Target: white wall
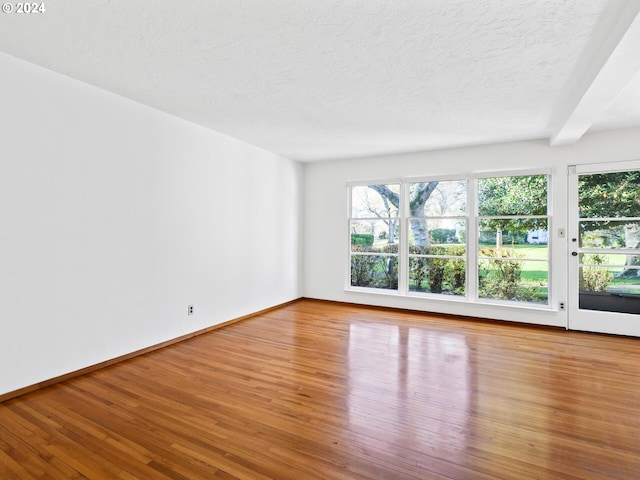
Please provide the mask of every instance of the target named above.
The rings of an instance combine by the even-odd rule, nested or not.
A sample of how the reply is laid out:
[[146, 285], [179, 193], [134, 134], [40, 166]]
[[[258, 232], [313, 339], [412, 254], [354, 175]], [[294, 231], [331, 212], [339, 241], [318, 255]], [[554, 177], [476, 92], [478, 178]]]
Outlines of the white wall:
[[392, 296], [380, 293], [345, 292], [347, 252], [347, 183], [353, 181], [376, 180], [429, 175], [470, 174], [488, 171], [507, 171], [538, 168], [550, 170], [553, 174], [552, 197], [554, 206], [552, 231], [567, 227], [567, 166], [574, 164], [608, 162], [640, 159], [640, 129], [632, 129], [587, 135], [575, 145], [551, 148], [546, 141], [519, 142], [400, 155], [310, 164], [305, 167], [304, 256], [304, 297], [419, 310], [560, 326], [566, 326], [566, 313], [558, 311], [558, 302], [567, 300], [567, 241], [555, 239], [552, 255], [553, 284], [551, 294], [552, 310], [499, 307], [476, 303], [464, 303], [447, 299], [432, 299]]
[[[300, 296], [301, 249], [300, 228], [302, 167], [297, 163], [160, 112], [5, 55], [0, 55], [0, 287], [0, 394], [14, 390], [296, 298]], [[195, 316], [187, 317], [187, 304], [195, 305]]]

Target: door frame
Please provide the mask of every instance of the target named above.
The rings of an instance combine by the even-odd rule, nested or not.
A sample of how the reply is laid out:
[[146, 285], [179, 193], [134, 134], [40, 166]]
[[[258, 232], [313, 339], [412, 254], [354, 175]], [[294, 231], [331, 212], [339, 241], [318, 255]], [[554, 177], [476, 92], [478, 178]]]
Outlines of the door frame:
[[583, 175], [640, 170], [640, 160], [634, 161], [572, 165], [568, 167], [568, 181], [567, 214], [568, 226], [567, 230], [568, 246], [568, 296], [567, 329], [622, 335], [640, 336], [640, 315], [636, 314], [580, 309], [579, 304], [579, 262], [581, 250], [579, 246], [578, 176]]

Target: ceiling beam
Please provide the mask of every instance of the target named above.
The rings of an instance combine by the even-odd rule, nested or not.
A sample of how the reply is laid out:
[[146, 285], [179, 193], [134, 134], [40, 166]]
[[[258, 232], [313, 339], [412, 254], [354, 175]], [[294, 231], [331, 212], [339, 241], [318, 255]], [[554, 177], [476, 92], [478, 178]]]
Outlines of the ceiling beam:
[[628, 85], [640, 71], [640, 0], [629, 0], [620, 4], [617, 15], [606, 25], [600, 26], [607, 33], [602, 41], [594, 37], [599, 44], [593, 46], [584, 54], [592, 59], [587, 68], [574, 83], [574, 87], [568, 97], [568, 101], [551, 135], [550, 144], [554, 146], [576, 143], [598, 119], [601, 114]]

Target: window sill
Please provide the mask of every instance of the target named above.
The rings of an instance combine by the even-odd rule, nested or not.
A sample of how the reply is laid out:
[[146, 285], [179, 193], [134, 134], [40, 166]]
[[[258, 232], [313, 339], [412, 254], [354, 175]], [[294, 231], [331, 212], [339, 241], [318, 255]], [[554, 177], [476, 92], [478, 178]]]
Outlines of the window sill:
[[473, 300], [465, 296], [460, 296], [441, 294], [412, 292], [402, 293], [398, 291], [390, 290], [374, 289], [362, 287], [348, 287], [343, 290], [347, 293], [363, 293], [369, 295], [379, 295], [400, 298], [406, 298], [438, 302], [453, 303], [469, 305], [485, 305], [489, 307], [497, 307], [521, 311], [526, 310], [538, 312], [543, 312], [556, 313], [561, 311], [556, 308], [552, 308], [551, 304], [537, 304], [529, 302], [522, 302], [518, 303], [501, 300], [481, 299]]

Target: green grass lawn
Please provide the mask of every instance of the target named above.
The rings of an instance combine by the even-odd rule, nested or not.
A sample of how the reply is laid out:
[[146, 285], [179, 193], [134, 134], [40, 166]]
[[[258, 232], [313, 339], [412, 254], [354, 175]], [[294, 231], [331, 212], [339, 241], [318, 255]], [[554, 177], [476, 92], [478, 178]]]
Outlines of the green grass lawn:
[[640, 278], [636, 277], [636, 278], [632, 277], [628, 278], [629, 277], [615, 277], [613, 281], [612, 280], [612, 284], [623, 285], [640, 285]]

